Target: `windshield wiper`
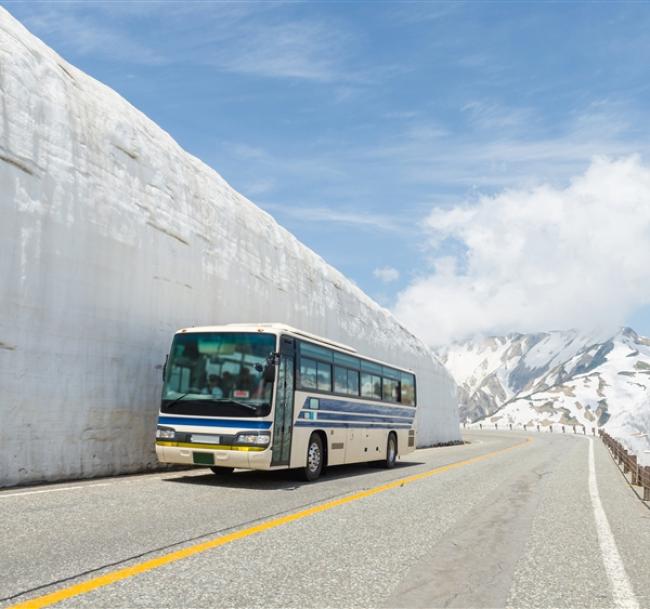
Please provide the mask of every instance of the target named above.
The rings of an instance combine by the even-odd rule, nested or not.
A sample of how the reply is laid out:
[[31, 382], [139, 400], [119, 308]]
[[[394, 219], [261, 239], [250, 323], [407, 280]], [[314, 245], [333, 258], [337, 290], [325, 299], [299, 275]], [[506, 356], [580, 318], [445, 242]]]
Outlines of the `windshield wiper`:
[[213, 401], [223, 403], [227, 403], [239, 406], [241, 406], [250, 410], [256, 411], [267, 404], [253, 405], [249, 404], [245, 402], [240, 401], [229, 398], [218, 398]]
[[166, 408], [170, 408], [178, 402], [189, 395], [190, 395], [191, 392], [186, 392], [188, 393], [183, 394], [175, 399], [170, 403], [169, 402], [166, 406]]

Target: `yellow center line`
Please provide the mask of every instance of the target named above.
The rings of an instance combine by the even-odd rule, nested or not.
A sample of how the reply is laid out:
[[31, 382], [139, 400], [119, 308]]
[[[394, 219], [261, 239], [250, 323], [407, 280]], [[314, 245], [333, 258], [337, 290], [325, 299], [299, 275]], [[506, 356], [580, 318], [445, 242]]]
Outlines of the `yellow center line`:
[[531, 442], [532, 438], [528, 437], [524, 442], [461, 461], [442, 466], [361, 491], [274, 519], [200, 543], [127, 567], [101, 575], [80, 583], [7, 607], [6, 609], [39, 609], [72, 598], [163, 566], [265, 531], [362, 499], [452, 470], [490, 458]]

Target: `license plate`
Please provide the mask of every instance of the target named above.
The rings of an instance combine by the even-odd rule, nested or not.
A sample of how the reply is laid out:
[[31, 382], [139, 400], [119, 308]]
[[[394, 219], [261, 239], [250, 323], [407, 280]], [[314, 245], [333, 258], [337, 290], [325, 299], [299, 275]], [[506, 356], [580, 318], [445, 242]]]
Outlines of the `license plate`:
[[192, 434], [192, 442], [196, 443], [213, 444], [220, 444], [221, 438], [219, 435]]
[[193, 452], [193, 463], [200, 465], [214, 465], [214, 455], [211, 453]]

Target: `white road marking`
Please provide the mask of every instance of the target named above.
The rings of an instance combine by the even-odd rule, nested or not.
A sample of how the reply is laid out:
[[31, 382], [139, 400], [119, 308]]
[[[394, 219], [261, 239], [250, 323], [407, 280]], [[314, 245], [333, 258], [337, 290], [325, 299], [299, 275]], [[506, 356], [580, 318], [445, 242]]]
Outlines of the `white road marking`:
[[8, 492], [0, 491], [0, 499], [8, 497], [14, 497], [24, 495], [28, 495], [48, 493], [82, 489], [92, 487], [102, 487], [120, 484], [125, 484], [137, 482], [168, 479], [176, 477], [180, 475], [186, 476], [195, 475], [205, 475], [205, 471], [199, 470], [183, 470], [174, 472], [164, 472], [160, 474], [144, 474], [114, 478], [110, 482], [78, 485], [72, 486], [21, 491], [17, 492]]
[[626, 572], [599, 495], [595, 469], [593, 439], [589, 437], [589, 489], [594, 515], [599, 543], [605, 569], [611, 586], [614, 604], [617, 607], [629, 609], [638, 609], [639, 605]]
[[39, 490], [18, 492], [8, 493], [4, 492], [0, 493], [0, 499], [19, 496], [28, 495], [48, 493], [65, 491], [95, 487], [109, 486], [111, 483], [101, 483], [97, 484], [93, 484], [81, 485], [65, 487], [60, 487], [49, 489], [43, 489]]

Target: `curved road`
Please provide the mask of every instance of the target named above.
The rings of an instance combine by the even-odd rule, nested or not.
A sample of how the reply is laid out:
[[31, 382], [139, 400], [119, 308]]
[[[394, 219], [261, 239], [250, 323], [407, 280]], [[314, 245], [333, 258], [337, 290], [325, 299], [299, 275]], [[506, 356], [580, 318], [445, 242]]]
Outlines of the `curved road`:
[[298, 483], [290, 472], [240, 472], [221, 480], [202, 470], [124, 477], [0, 491], [0, 607], [251, 607], [650, 607], [650, 510], [634, 495], [600, 441], [574, 435], [470, 432], [463, 446], [419, 450], [390, 470], [355, 465], [333, 468], [318, 483]]

